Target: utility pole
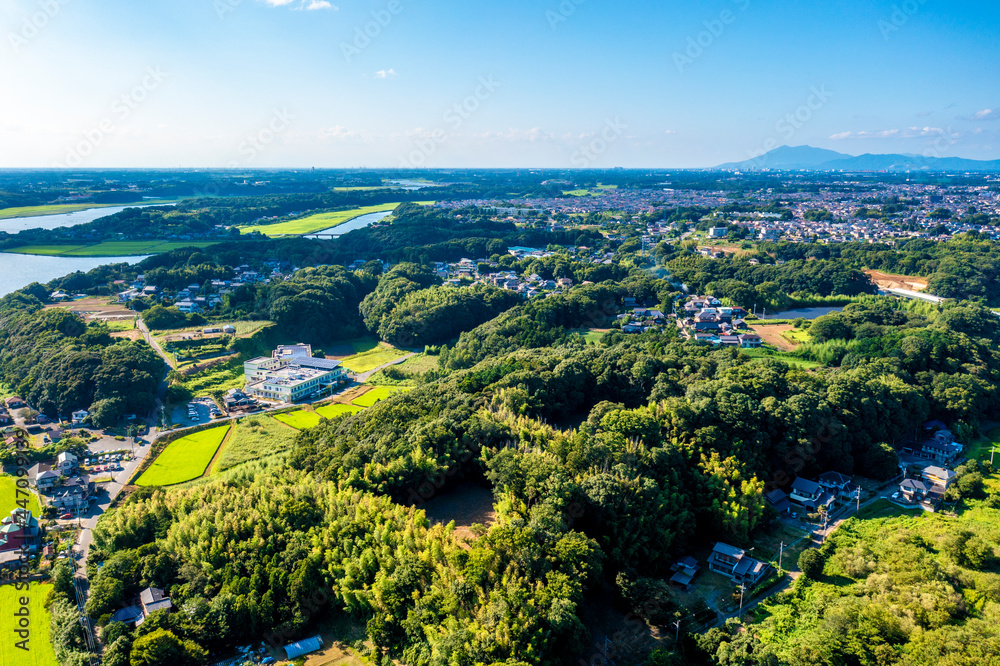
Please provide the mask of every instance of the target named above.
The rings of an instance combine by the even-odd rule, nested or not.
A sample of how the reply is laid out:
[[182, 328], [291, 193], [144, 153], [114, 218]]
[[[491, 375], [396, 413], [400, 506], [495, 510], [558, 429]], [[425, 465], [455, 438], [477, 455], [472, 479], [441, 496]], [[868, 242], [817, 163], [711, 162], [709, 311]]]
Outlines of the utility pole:
[[740, 613], [742, 613], [743, 601], [744, 600], [745, 584], [741, 583], [740, 588], [741, 593], [740, 602]]
[[679, 618], [673, 623], [676, 629], [675, 636], [675, 643], [679, 641], [679, 630], [681, 623], [681, 619]]
[[779, 568], [778, 566], [779, 572], [782, 568], [783, 548], [783, 545], [784, 547], [783, 541], [780, 543], [779, 550]]

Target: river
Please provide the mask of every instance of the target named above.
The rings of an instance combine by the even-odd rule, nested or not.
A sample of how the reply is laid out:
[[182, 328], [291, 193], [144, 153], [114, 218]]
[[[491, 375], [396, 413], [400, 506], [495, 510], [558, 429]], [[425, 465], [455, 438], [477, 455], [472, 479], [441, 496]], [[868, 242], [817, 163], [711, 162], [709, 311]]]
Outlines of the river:
[[52, 280], [77, 271], [87, 272], [102, 265], [117, 263], [137, 264], [147, 256], [119, 257], [61, 257], [0, 253], [0, 297], [22, 288], [33, 282], [44, 284]]
[[94, 221], [99, 218], [115, 214], [129, 208], [142, 208], [157, 205], [175, 205], [173, 204], [131, 204], [133, 205], [114, 206], [93, 208], [75, 212], [52, 215], [12, 218], [0, 220], [0, 232], [15, 234], [25, 230], [39, 228], [49, 230], [66, 227], [70, 227]]
[[340, 225], [309, 235], [303, 236], [306, 238], [317, 238], [319, 234], [325, 236], [332, 235], [341, 236], [353, 231], [361, 229], [377, 222], [392, 214], [393, 211], [383, 211], [360, 216]]

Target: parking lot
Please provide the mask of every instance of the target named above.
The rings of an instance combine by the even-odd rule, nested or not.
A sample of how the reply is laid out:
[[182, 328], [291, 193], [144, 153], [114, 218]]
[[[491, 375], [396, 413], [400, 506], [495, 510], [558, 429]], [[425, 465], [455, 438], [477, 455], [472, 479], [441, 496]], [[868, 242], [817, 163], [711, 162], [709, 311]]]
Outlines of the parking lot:
[[[181, 427], [188, 427], [211, 422], [213, 419], [211, 414], [213, 410], [217, 408], [214, 402], [211, 398], [197, 398], [189, 403], [176, 406], [171, 413], [171, 422]], [[195, 417], [190, 416], [192, 407], [194, 412]]]

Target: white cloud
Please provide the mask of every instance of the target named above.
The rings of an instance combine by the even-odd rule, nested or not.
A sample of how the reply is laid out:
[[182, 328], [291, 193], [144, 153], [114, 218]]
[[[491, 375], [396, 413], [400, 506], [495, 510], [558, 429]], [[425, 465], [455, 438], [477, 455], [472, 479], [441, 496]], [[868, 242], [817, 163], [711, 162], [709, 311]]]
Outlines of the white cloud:
[[385, 69], [375, 72], [374, 77], [380, 79], [386, 79], [395, 77], [397, 73], [391, 68], [389, 69]]
[[262, 0], [265, 4], [271, 7], [280, 7], [292, 5], [298, 3], [294, 10], [316, 10], [329, 9], [337, 12], [339, 8], [327, 0]]
[[673, 135], [678, 133], [674, 130], [667, 130], [666, 129], [665, 134], [669, 135]]
[[972, 115], [971, 120], [993, 120], [1000, 119], [1000, 109], [984, 109]]
[[[913, 138], [933, 136], [946, 136], [950, 134], [941, 128], [933, 127], [909, 127], [901, 129], [893, 129], [874, 131], [847, 131], [834, 134], [829, 137], [832, 140], [865, 139], [908, 138]], [[952, 133], [952, 137], [957, 135]]]

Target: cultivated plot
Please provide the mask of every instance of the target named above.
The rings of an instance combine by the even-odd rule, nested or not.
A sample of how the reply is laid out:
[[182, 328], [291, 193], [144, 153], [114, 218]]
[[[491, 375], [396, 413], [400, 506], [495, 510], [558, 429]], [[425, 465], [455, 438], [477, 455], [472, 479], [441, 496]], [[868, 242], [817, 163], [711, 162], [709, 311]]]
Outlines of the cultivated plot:
[[161, 486], [172, 485], [192, 480], [202, 476], [228, 433], [231, 426], [227, 425], [195, 433], [171, 442], [135, 483], [140, 486]]

